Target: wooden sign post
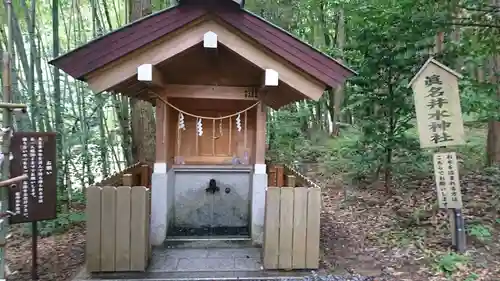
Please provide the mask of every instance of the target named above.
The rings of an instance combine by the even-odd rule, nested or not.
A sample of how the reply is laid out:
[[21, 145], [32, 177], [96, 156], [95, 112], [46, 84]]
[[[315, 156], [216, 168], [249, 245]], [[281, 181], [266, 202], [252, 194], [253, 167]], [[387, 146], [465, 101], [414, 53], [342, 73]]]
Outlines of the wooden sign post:
[[1, 171], [0, 192], [0, 281], [5, 280], [9, 271], [5, 261], [5, 252], [8, 229], [9, 228], [7, 218], [12, 215], [12, 211], [8, 209], [8, 193], [7, 189], [27, 179], [27, 176], [23, 174], [12, 178], [10, 174], [10, 145], [14, 122], [13, 117], [13, 113], [21, 112], [22, 113], [26, 113], [27, 106], [23, 104], [19, 104], [11, 103], [12, 98], [11, 77], [11, 65], [9, 53], [3, 53], [3, 102], [0, 102], [0, 109], [2, 109], [2, 123], [1, 127], [2, 137], [1, 135], [2, 141], [0, 159]]
[[464, 221], [461, 210], [462, 205], [458, 167], [458, 161], [454, 152], [443, 152], [450, 146], [465, 144], [464, 132], [459, 93], [458, 80], [463, 76], [430, 57], [410, 82], [408, 86], [413, 88], [417, 122], [421, 148], [437, 148], [438, 152], [434, 154], [434, 168], [439, 207], [448, 210], [450, 221], [450, 229], [452, 233], [452, 244], [459, 253], [465, 251], [465, 238]]
[[15, 132], [12, 137], [10, 148], [13, 158], [11, 162], [10, 172], [13, 177], [23, 175], [27, 175], [27, 180], [23, 181], [22, 184], [16, 185], [9, 189], [9, 205], [12, 213], [10, 217], [10, 223], [13, 224], [32, 222], [32, 280], [38, 280], [37, 267], [37, 240], [38, 232], [37, 223], [38, 221], [55, 219], [57, 215], [56, 156], [56, 133], [22, 132]]

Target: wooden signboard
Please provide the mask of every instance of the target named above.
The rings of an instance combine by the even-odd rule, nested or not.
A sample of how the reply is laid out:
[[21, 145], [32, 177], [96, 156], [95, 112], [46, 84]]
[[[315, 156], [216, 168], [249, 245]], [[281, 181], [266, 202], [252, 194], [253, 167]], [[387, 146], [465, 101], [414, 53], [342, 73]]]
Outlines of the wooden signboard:
[[446, 153], [434, 153], [434, 165], [436, 185], [438, 196], [439, 207], [446, 209], [450, 208], [454, 209], [458, 209], [462, 208], [462, 202], [460, 185], [457, 160], [455, 152], [450, 152]]
[[411, 81], [409, 85], [414, 90], [414, 97], [420, 142], [421, 148], [426, 148], [441, 147], [465, 144], [463, 123], [460, 102], [458, 83], [458, 79], [462, 76], [444, 65], [431, 58], [424, 65]]
[[[409, 83], [408, 87], [412, 87], [414, 94], [417, 122], [421, 148], [437, 148], [442, 149], [449, 146], [465, 144], [464, 130], [459, 96], [458, 79], [463, 76], [435, 60], [431, 56]], [[448, 210], [448, 214], [452, 231], [452, 243], [458, 252], [464, 252], [466, 247], [465, 224], [461, 209], [462, 203], [456, 154], [452, 152], [446, 153], [436, 153], [433, 158], [439, 207]]]
[[56, 133], [19, 132], [15, 132], [11, 140], [11, 145], [10, 149], [13, 156], [11, 163], [11, 177], [19, 176], [24, 174], [28, 176], [28, 180], [21, 183], [14, 187], [9, 189], [9, 201], [10, 209], [16, 214], [10, 217], [10, 224], [56, 219], [57, 190], [56, 185]]

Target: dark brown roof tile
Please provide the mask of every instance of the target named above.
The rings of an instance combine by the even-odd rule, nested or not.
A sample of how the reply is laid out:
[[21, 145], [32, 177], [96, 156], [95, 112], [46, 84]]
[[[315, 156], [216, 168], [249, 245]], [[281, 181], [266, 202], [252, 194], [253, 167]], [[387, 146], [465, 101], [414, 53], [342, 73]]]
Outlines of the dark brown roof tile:
[[227, 6], [205, 6], [198, 3], [194, 5], [180, 5], [152, 15], [130, 24], [116, 31], [97, 39], [49, 62], [75, 78], [83, 79], [85, 75], [100, 68], [113, 61], [166, 35], [208, 14], [214, 14], [231, 26], [235, 28], [272, 52], [286, 60], [290, 63], [326, 85], [333, 87], [344, 83], [345, 79], [356, 73], [352, 70], [300, 40], [291, 34], [280, 28], [251, 13], [232, 4]]

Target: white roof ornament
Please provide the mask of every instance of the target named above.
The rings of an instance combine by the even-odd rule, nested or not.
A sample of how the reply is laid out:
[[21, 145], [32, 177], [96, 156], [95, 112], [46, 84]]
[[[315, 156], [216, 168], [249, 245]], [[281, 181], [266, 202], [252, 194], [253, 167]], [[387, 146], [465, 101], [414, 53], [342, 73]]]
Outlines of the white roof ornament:
[[214, 32], [210, 31], [206, 33], [205, 32], [203, 42], [204, 48], [215, 49], [217, 48], [217, 41], [218, 43], [217, 34]]
[[143, 64], [139, 66], [138, 65], [137, 76], [138, 81], [148, 82], [152, 82], [153, 80], [153, 68], [152, 64]]
[[137, 80], [145, 83], [151, 85], [162, 87], [166, 84], [163, 77], [161, 71], [156, 68], [153, 64], [142, 64], [137, 67]]
[[278, 86], [279, 82], [279, 73], [276, 71], [272, 69], [266, 69], [265, 72], [265, 81], [264, 85], [267, 86]]

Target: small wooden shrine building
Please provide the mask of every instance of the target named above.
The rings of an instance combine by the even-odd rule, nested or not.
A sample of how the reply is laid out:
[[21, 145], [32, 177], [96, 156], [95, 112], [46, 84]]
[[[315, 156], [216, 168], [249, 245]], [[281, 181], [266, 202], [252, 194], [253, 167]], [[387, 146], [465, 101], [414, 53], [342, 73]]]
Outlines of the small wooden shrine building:
[[263, 239], [265, 195], [267, 184], [265, 153], [266, 106], [276, 109], [293, 102], [304, 99], [318, 100], [326, 89], [341, 86], [353, 71], [276, 26], [245, 10], [241, 1], [227, 0], [179, 0], [178, 5], [134, 22], [55, 59], [51, 63], [75, 78], [86, 82], [94, 92], [118, 93], [150, 102], [156, 106], [156, 157], [152, 178], [151, 243], [158, 246], [169, 236], [212, 236], [231, 237], [235, 235], [251, 238], [255, 244], [261, 244]]

